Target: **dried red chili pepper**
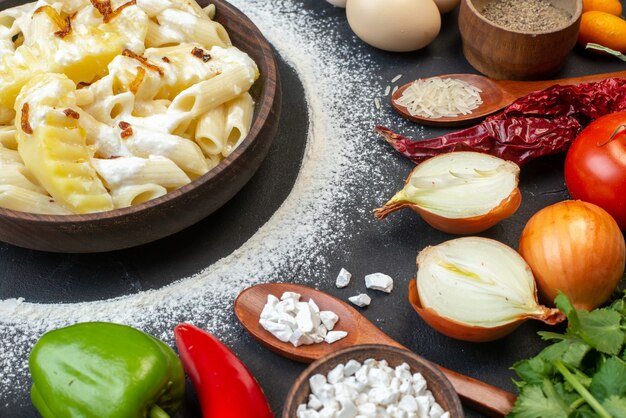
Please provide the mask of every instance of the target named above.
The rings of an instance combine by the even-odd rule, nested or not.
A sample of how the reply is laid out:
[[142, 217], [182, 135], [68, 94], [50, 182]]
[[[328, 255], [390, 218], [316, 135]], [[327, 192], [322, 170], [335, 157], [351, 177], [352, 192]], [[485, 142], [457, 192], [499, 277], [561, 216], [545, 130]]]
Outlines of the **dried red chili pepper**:
[[273, 414], [259, 385], [242, 362], [222, 343], [214, 336], [192, 325], [186, 324], [179, 324], [174, 329], [176, 344], [183, 364], [195, 388], [199, 398], [204, 418], [273, 418]]
[[556, 85], [541, 91], [534, 92], [517, 100], [500, 112], [473, 127], [431, 139], [416, 141], [394, 133], [390, 129], [380, 126], [376, 127], [376, 132], [382, 136], [398, 151], [417, 163], [438, 154], [456, 151], [474, 151], [488, 153], [521, 165], [535, 158], [564, 151], [587, 124], [599, 117], [609, 113], [626, 110], [626, 79], [612, 78], [599, 82], [568, 86]]

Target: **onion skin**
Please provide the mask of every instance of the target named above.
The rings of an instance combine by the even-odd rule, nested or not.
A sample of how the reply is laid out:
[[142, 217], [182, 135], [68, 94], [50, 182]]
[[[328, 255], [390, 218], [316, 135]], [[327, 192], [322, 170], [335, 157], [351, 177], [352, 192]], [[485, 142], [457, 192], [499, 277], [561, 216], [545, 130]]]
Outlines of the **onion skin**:
[[441, 333], [449, 337], [460, 340], [472, 342], [490, 342], [501, 338], [511, 333], [524, 322], [528, 319], [532, 318], [541, 320], [546, 323], [554, 325], [565, 320], [565, 315], [561, 312], [555, 309], [546, 309], [541, 317], [533, 316], [521, 317], [511, 322], [495, 327], [482, 327], [469, 324], [465, 324], [449, 318], [439, 315], [433, 308], [426, 308], [422, 305], [417, 288], [416, 279], [412, 279], [409, 283], [409, 302], [421, 318], [431, 327]]
[[408, 206], [420, 215], [422, 219], [434, 228], [444, 232], [455, 234], [475, 234], [486, 230], [514, 214], [521, 204], [521, 193], [517, 187], [513, 192], [496, 207], [486, 214], [467, 218], [447, 218], [437, 214], [433, 213], [415, 205]]
[[527, 223], [522, 233], [519, 244], [519, 252], [530, 266], [536, 279], [540, 294], [546, 302], [552, 303], [559, 290], [565, 294], [577, 309], [592, 310], [607, 301], [623, 276], [626, 253], [624, 238], [615, 220], [604, 210], [593, 204], [581, 201], [569, 200], [546, 207], [535, 214]]
[[[460, 235], [465, 234], [474, 234], [482, 232], [490, 228], [498, 223], [514, 214], [520, 206], [522, 197], [519, 189], [517, 186], [507, 198], [503, 199], [497, 206], [485, 214], [466, 218], [449, 218], [439, 215], [410, 202], [399, 202], [388, 204], [380, 208], [374, 209], [375, 216], [378, 220], [382, 220], [391, 213], [404, 208], [410, 208], [421, 216], [424, 221], [434, 228], [443, 232]], [[410, 173], [405, 182], [405, 186], [408, 185], [414, 173], [420, 167], [418, 166]]]
[[409, 300], [413, 308], [428, 325], [439, 332], [449, 337], [461, 340], [473, 342], [487, 342], [495, 340], [505, 336], [516, 329], [525, 319], [520, 319], [514, 322], [494, 328], [485, 328], [461, 323], [451, 319], [441, 316], [434, 310], [430, 308], [424, 308], [421, 303], [417, 289], [416, 279], [412, 279], [409, 284]]

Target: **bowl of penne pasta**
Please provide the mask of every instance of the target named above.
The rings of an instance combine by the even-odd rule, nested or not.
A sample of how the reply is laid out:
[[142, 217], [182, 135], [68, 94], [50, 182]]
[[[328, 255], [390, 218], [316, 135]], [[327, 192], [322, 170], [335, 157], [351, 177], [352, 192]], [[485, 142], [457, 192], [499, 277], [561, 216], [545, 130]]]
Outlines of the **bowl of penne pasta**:
[[58, 252], [101, 252], [136, 246], [173, 234], [208, 216], [236, 194], [260, 166], [276, 133], [281, 101], [280, 81], [271, 47], [253, 23], [229, 3], [217, 0], [208, 5], [189, 0], [41, 0], [0, 11], [0, 240], [26, 248]]

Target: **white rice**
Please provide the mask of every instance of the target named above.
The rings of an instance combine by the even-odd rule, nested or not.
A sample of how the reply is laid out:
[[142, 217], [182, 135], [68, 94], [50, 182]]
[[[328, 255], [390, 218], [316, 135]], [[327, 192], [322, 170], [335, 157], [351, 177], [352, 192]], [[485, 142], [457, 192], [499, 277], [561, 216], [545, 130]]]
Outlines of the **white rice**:
[[426, 79], [419, 79], [412, 83], [394, 103], [406, 107], [408, 112], [413, 116], [435, 119], [445, 117], [452, 117], [469, 114], [483, 103], [480, 94], [482, 91], [478, 88], [463, 81], [451, 78], [445, 78], [434, 77]]

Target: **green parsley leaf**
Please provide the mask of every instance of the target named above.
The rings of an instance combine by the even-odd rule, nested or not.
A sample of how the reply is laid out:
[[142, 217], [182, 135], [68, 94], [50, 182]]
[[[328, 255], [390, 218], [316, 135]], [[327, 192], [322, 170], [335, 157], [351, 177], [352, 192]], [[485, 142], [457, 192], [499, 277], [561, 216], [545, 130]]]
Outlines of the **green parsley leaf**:
[[620, 352], [624, 341], [624, 332], [620, 329], [620, 325], [622, 317], [618, 312], [608, 309], [597, 309], [591, 312], [581, 310], [577, 311], [580, 325], [580, 335], [584, 341], [599, 351], [606, 354], [616, 355]]
[[584, 406], [578, 409], [569, 415], [568, 418], [598, 418], [598, 417], [597, 413], [587, 405]]
[[626, 300], [622, 299], [618, 299], [620, 300], [617, 300], [611, 305], [609, 309], [613, 310], [620, 313], [621, 315], [626, 316]]
[[615, 418], [626, 418], [626, 398], [614, 396], [611, 396], [603, 403], [603, 407]]
[[606, 399], [613, 396], [626, 397], [626, 363], [617, 357], [609, 357], [600, 367], [593, 377], [590, 387], [590, 392], [602, 402]]
[[553, 362], [559, 359], [569, 366], [579, 368], [584, 358], [591, 349], [589, 345], [579, 339], [571, 339], [558, 342], [547, 347], [538, 355], [548, 361]]
[[572, 339], [578, 339], [574, 336], [570, 336], [553, 332], [545, 331], [539, 331], [538, 333], [541, 337], [541, 338], [546, 341], [555, 340], [559, 340], [557, 341]]
[[547, 347], [535, 357], [530, 359], [520, 361], [514, 364], [513, 368], [518, 376], [529, 384], [539, 384], [546, 378], [550, 378], [555, 374], [553, 364], [556, 360], [560, 360], [569, 366], [576, 368], [580, 367], [583, 360], [586, 355], [591, 349], [589, 345], [578, 339], [567, 339], [551, 345]]
[[555, 299], [555, 303], [557, 308], [564, 312], [568, 319], [568, 332], [575, 334], [579, 332], [580, 328], [580, 324], [578, 318], [577, 311], [567, 297], [563, 293], [559, 292]]
[[554, 368], [550, 361], [545, 360], [539, 356], [533, 358], [517, 362], [513, 367], [517, 375], [522, 379], [529, 384], [541, 384], [545, 378], [549, 379], [554, 374]]
[[516, 383], [520, 392], [517, 402], [509, 416], [513, 418], [626, 418], [626, 292], [621, 300], [617, 301], [607, 308], [590, 311], [576, 310], [564, 294], [559, 294], [554, 303], [568, 316], [568, 329], [562, 334], [551, 332], [540, 332], [542, 339], [553, 342], [533, 358], [516, 362], [513, 368], [522, 380]]
[[517, 401], [508, 417], [511, 418], [542, 418], [546, 417], [555, 418], [567, 418], [569, 413], [568, 408], [564, 406], [561, 401], [552, 396], [546, 396], [540, 386], [530, 385], [522, 389]]
[[[576, 401], [581, 399], [580, 394], [573, 389], [567, 382], [559, 382], [551, 384], [554, 388], [555, 393], [561, 398], [564, 403], [570, 406]], [[544, 392], [546, 389], [545, 384], [544, 386]]]
[[[578, 337], [594, 348], [601, 352], [615, 355], [620, 352], [625, 338], [624, 333], [620, 328], [622, 316], [616, 309], [597, 309], [591, 312], [583, 310], [576, 310], [567, 297], [560, 292], [555, 299], [556, 306], [566, 314], [568, 319], [568, 328], [565, 335], [571, 339]], [[544, 334], [542, 338], [557, 339], [557, 334]], [[615, 303], [614, 307], [618, 309], [622, 306]]]

